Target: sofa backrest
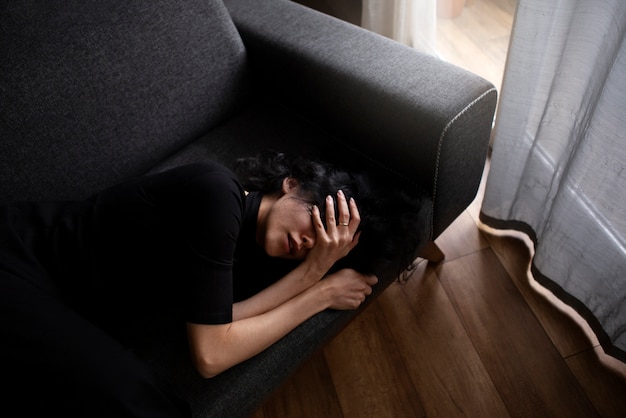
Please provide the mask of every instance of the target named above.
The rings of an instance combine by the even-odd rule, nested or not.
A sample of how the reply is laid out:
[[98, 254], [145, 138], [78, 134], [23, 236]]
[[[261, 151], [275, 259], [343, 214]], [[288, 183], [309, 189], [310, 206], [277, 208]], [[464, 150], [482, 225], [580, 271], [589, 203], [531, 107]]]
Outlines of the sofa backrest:
[[236, 103], [241, 92], [246, 59], [243, 44], [221, 0], [189, 0], [184, 2], [169, 0], [8, 0], [0, 8], [0, 203], [19, 200], [81, 198], [131, 175], [139, 174], [217, 124]]

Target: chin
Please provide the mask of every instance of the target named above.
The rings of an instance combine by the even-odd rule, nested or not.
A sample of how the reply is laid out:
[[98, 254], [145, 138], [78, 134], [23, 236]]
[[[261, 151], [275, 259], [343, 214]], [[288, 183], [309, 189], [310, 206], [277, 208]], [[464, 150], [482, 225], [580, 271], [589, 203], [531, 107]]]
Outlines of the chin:
[[295, 260], [298, 258], [293, 255], [285, 252], [275, 248], [271, 249], [265, 248], [265, 253], [270, 257], [283, 259], [288, 260]]
[[286, 256], [285, 252], [280, 250], [280, 249], [275, 246], [267, 245], [267, 243], [264, 247], [265, 254], [271, 257], [285, 258]]

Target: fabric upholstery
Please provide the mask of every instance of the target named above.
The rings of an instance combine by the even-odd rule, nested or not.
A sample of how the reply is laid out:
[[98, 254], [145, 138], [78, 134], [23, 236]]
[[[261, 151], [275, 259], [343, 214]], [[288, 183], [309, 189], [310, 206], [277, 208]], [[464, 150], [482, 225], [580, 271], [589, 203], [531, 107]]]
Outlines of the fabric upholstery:
[[242, 42], [221, 1], [212, 0], [177, 2], [164, 0], [142, 1], [51, 0], [30, 2], [16, 1], [3, 2], [0, 18], [0, 140], [0, 202], [22, 199], [53, 199], [82, 197], [130, 175], [140, 173], [220, 122], [237, 101], [244, 74], [245, 52]]
[[[241, 364], [209, 380], [200, 379], [187, 360], [185, 348], [176, 347], [167, 337], [148, 356], [150, 363], [164, 384], [177, 396], [190, 402], [198, 417], [246, 417], [277, 387], [330, 338], [342, 329], [358, 313], [353, 311], [325, 311], [310, 319], [272, 346], [251, 360]], [[180, 165], [210, 159], [217, 159], [230, 166], [241, 155], [253, 155], [264, 149], [274, 149], [297, 152], [341, 163], [349, 151], [341, 146], [337, 138], [284, 104], [261, 99], [176, 154], [154, 167], [153, 171], [157, 172]], [[380, 272], [380, 281], [374, 291], [377, 296], [396, 278], [389, 272]], [[428, 237], [428, 229], [425, 224], [420, 242], [426, 243]], [[430, 206], [424, 208], [424, 224], [430, 217]], [[178, 350], [179, 356], [171, 355]], [[223, 390], [236, 387], [236, 390]]]
[[[249, 416], [262, 402], [306, 361], [315, 352], [346, 326], [359, 311], [335, 311], [327, 310], [311, 318], [266, 350], [249, 360], [239, 364], [215, 377], [207, 380], [200, 377], [188, 361], [188, 355], [185, 347], [170, 339], [164, 341], [165, 345], [148, 356], [148, 363], [154, 371], [163, 386], [169, 391], [190, 404], [194, 417], [213, 418], [244, 418]], [[383, 286], [374, 289], [374, 298], [383, 291]]]
[[[225, 0], [247, 48], [253, 72], [272, 91], [281, 90], [290, 102], [300, 104], [308, 116], [342, 139], [363, 157], [396, 172], [428, 193], [434, 201], [433, 240], [475, 197], [478, 182], [470, 187], [466, 184], [447, 193], [448, 186], [455, 183], [452, 177], [460, 174], [459, 167], [467, 177], [480, 179], [488, 145], [480, 140], [490, 133], [497, 94], [492, 84], [460, 68], [443, 64], [440, 60], [350, 24], [303, 7], [289, 0], [257, 0], [253, 9], [247, 0]], [[438, 165], [441, 160], [458, 158], [462, 155], [460, 167]], [[451, 179], [452, 183], [443, 183], [441, 179]]]
[[[0, 148], [0, 201], [79, 198], [130, 176], [211, 158], [230, 165], [235, 158], [269, 148], [313, 155], [369, 171], [406, 186], [408, 192], [426, 196], [422, 243], [437, 236], [472, 201], [481, 177], [496, 99], [494, 86], [479, 77], [364, 30], [286, 0], [225, 0], [226, 7], [218, 0], [57, 1], [8, 1], [0, 7]], [[162, 384], [190, 403], [196, 417], [246, 417], [308, 357], [358, 315], [359, 311], [325, 311], [313, 317], [264, 352], [214, 378], [202, 379], [191, 367], [184, 343], [167, 335], [144, 355]], [[391, 271], [382, 271], [373, 298], [395, 279]]]

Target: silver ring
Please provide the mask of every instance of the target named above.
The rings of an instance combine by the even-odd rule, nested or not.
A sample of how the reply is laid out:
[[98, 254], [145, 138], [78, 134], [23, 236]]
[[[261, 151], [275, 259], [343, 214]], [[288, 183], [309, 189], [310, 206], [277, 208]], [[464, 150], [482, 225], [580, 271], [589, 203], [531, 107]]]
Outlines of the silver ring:
[[339, 222], [338, 225], [345, 226], [349, 226], [349, 223], [345, 222]]

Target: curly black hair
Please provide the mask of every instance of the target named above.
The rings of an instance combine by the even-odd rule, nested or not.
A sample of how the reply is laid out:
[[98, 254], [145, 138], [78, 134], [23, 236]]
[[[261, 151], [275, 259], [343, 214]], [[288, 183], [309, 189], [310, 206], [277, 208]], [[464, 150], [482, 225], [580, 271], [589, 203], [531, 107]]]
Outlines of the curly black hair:
[[376, 274], [391, 268], [400, 280], [406, 279], [416, 256], [415, 251], [424, 235], [425, 222], [422, 202], [419, 197], [412, 196], [391, 184], [376, 185], [366, 173], [350, 171], [329, 163], [273, 151], [267, 151], [256, 156], [241, 158], [236, 161], [235, 171], [245, 190], [271, 194], [279, 193], [284, 179], [290, 177], [298, 180], [300, 189], [300, 198], [312, 205], [317, 205], [321, 212], [321, 218], [325, 223], [325, 198], [329, 195], [335, 196], [338, 190], [342, 190], [347, 199], [355, 198], [361, 216], [359, 244], [343, 259], [338, 261], [333, 270], [345, 267], [349, 267], [366, 274]]

